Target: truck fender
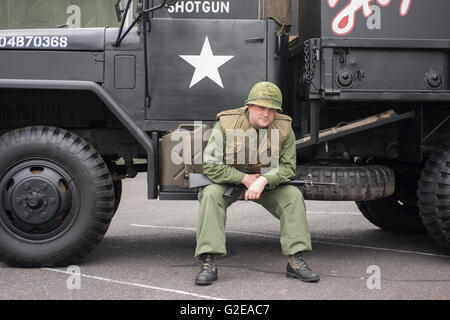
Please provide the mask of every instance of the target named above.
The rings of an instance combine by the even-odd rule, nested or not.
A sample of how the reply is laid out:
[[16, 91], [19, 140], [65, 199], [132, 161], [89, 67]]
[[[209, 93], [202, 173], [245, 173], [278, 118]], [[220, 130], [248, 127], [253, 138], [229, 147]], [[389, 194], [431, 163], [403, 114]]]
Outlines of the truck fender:
[[90, 81], [53, 80], [8, 79], [0, 79], [0, 89], [36, 89], [59, 90], [66, 90], [89, 91], [93, 92], [117, 118], [147, 152], [148, 164], [147, 180], [148, 188], [148, 199], [157, 199], [157, 174], [156, 169], [156, 144], [119, 105], [104, 88], [97, 83]]

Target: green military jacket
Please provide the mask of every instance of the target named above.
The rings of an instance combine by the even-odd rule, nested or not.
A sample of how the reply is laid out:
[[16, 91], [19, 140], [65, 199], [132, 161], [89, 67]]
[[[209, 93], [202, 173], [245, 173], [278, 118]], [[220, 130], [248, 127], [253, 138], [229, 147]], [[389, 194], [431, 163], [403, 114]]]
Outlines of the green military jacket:
[[[258, 166], [248, 164], [244, 166], [228, 165], [224, 158], [227, 147], [225, 131], [221, 124], [220, 115], [225, 114], [221, 112], [218, 116], [207, 145], [204, 151], [203, 160], [203, 172], [214, 182], [220, 184], [240, 184], [245, 176], [244, 171], [259, 173]], [[280, 137], [280, 145], [278, 165], [274, 167], [262, 174], [269, 182], [268, 189], [273, 189], [281, 183], [287, 182], [296, 175], [296, 157], [295, 136], [289, 121], [289, 128], [287, 132], [281, 132]], [[234, 110], [245, 110], [245, 115], [248, 122], [248, 110], [242, 108]], [[283, 115], [279, 115], [276, 119], [285, 119], [290, 117]], [[270, 148], [270, 141], [268, 145]]]

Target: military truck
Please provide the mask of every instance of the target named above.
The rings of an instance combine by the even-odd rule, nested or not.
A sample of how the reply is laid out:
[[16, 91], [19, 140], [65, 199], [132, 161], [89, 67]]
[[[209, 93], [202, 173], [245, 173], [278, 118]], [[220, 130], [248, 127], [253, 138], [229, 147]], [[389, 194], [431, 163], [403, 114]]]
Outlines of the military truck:
[[148, 199], [173, 200], [196, 200], [198, 189], [189, 189], [189, 173], [201, 173], [202, 153], [216, 114], [223, 110], [242, 106], [252, 86], [259, 81], [271, 81], [279, 85], [284, 95], [283, 112], [293, 117], [298, 159], [297, 177], [309, 182], [301, 189], [306, 200], [354, 201], [367, 219], [384, 230], [401, 233], [428, 233], [441, 246], [450, 248], [450, 179], [448, 50], [450, 36], [446, 14], [449, 4], [444, 0], [429, 2], [410, 0], [299, 0], [263, 0], [195, 1], [137, 0], [133, 22], [126, 28], [124, 18], [133, 6], [130, 0], [125, 7], [116, 6], [117, 15], [122, 21], [120, 27], [73, 29], [0, 30], [0, 259], [9, 265], [22, 267], [61, 266], [79, 262], [101, 241], [119, 205], [123, 179], [134, 178], [140, 172], [147, 172]]

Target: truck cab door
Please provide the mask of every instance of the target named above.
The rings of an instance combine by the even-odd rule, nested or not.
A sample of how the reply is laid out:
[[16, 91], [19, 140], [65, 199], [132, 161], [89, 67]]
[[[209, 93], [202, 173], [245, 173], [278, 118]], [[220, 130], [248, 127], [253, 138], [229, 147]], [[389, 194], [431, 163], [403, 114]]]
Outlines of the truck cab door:
[[[181, 121], [206, 120], [213, 120], [219, 111], [243, 106], [252, 86], [259, 81], [274, 81], [272, 68], [268, 67], [268, 57], [274, 55], [267, 51], [276, 43], [275, 31], [279, 29], [275, 22], [263, 18], [260, 13], [261, 0], [235, 0], [233, 1], [178, 1], [177, 5], [170, 10], [161, 10], [151, 20], [151, 32], [148, 39], [149, 79], [149, 90], [151, 97], [150, 107], [145, 111], [149, 130], [164, 130], [174, 126]], [[216, 3], [216, 7], [202, 7], [201, 3]], [[204, 12], [213, 9], [224, 11], [208, 14]]]

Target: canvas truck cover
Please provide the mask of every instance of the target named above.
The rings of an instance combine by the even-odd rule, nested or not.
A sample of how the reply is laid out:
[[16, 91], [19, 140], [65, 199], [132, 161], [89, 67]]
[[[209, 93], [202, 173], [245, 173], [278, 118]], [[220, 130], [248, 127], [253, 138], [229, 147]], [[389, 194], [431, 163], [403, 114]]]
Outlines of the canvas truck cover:
[[430, 1], [418, 0], [300, 0], [299, 11], [299, 23], [300, 35], [301, 39], [320, 38], [360, 38], [383, 39], [450, 39], [450, 21], [447, 15], [450, 10], [450, 0], [434, 0]]
[[[50, 28], [65, 24], [72, 28], [85, 27], [119, 26], [114, 9], [115, 0], [0, 0], [0, 29]], [[180, 0], [173, 6], [164, 10], [160, 10], [155, 13], [155, 18], [224, 19], [262, 19], [266, 16], [275, 20], [281, 25], [291, 25], [291, 0]], [[161, 0], [152, 0], [150, 5], [158, 5]]]
[[266, 13], [268, 17], [273, 19], [279, 23], [280, 25], [284, 25], [288, 26], [291, 25], [291, 0], [267, 0], [266, 3]]
[[112, 26], [117, 26], [118, 22], [114, 7], [116, 0], [0, 0], [0, 29], [17, 29], [40, 28], [53, 28], [65, 24], [72, 28], [83, 27], [102, 27], [107, 25]]

